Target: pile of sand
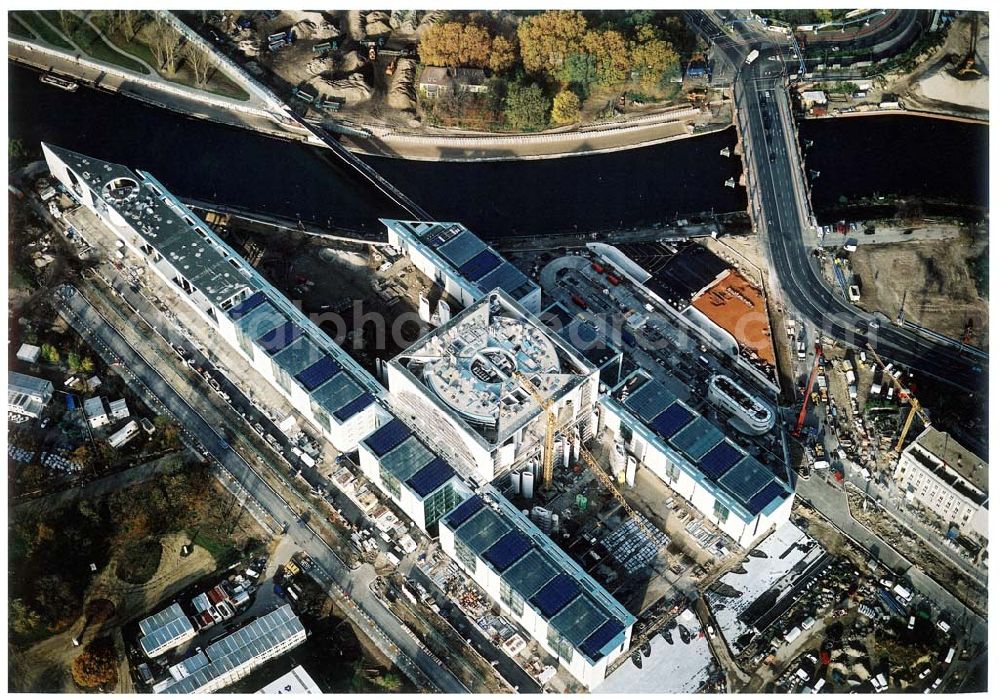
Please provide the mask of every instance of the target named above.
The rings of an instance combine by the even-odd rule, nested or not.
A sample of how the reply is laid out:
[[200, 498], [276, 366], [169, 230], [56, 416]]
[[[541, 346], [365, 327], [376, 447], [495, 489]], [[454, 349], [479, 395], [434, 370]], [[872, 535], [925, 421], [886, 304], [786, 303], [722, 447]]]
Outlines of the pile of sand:
[[326, 80], [331, 97], [342, 99], [347, 104], [355, 104], [366, 100], [370, 98], [372, 93], [372, 89], [366, 82], [363, 76], [358, 73], [354, 73], [346, 78], [337, 80]]
[[416, 60], [403, 58], [399, 60], [387, 90], [386, 103], [390, 108], [402, 110], [414, 110], [416, 106], [415, 84], [414, 80], [416, 65]]
[[389, 35], [392, 31], [389, 13], [382, 11], [371, 11], [366, 14], [365, 19], [365, 32], [366, 36], [372, 38]]
[[345, 74], [349, 73], [353, 73], [363, 66], [365, 59], [356, 51], [352, 51], [343, 55], [337, 64], [337, 70], [341, 73]]

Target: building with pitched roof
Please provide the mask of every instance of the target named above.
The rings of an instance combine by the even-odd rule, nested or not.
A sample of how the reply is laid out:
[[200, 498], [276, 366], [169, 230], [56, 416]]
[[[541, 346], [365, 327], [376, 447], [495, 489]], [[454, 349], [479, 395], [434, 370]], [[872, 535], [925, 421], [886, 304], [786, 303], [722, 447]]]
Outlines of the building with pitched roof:
[[385, 389], [339, 346], [149, 173], [95, 159], [44, 143], [42, 148], [50, 171], [80, 203], [90, 209], [123, 242], [127, 251], [175, 289], [180, 297], [269, 383], [282, 393], [296, 410], [340, 451], [352, 451], [363, 436], [373, 430], [384, 411], [375, 400]]
[[196, 635], [193, 625], [178, 603], [174, 603], [156, 614], [139, 621], [140, 636], [140, 645], [144, 653], [150, 658], [154, 658], [186, 642]]
[[788, 520], [794, 495], [792, 489], [769, 469], [728, 438], [714, 425], [676, 397], [668, 388], [644, 372], [636, 371], [599, 402], [602, 426], [620, 437], [628, 450], [653, 473], [741, 546], [748, 546], [771, 528]]
[[545, 534], [490, 485], [443, 517], [440, 523], [440, 542], [443, 550], [549, 653], [589, 690], [604, 681], [608, 665], [628, 649], [635, 618]]
[[48, 380], [8, 370], [8, 411], [35, 418], [39, 417], [53, 395], [53, 384]]
[[250, 674], [255, 668], [305, 642], [307, 632], [290, 606], [286, 604], [228, 635], [223, 637], [170, 668], [170, 677], [153, 686], [154, 693], [186, 694], [215, 692]]

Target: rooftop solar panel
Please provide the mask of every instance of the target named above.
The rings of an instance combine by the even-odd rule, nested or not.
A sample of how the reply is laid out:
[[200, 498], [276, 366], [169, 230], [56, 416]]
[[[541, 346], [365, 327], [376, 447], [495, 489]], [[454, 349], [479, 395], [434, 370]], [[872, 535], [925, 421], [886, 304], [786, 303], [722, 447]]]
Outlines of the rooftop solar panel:
[[532, 601], [545, 618], [551, 618], [562, 610], [579, 594], [580, 588], [579, 584], [567, 573], [560, 573], [539, 590], [532, 599]]
[[502, 573], [515, 563], [531, 549], [531, 540], [516, 530], [511, 530], [484, 552], [483, 558], [492, 565], [498, 571]]
[[595, 631], [581, 644], [580, 649], [583, 652], [594, 661], [598, 660], [601, 656], [601, 651], [605, 645], [617, 637], [624, 629], [624, 625], [616, 619], [609, 619]]
[[445, 519], [446, 524], [453, 530], [459, 527], [463, 524], [476, 513], [485, 506], [483, 501], [478, 495], [474, 495], [463, 502], [450, 512]]
[[732, 444], [727, 441], [723, 441], [707, 453], [698, 464], [700, 469], [713, 480], [717, 480], [742, 458], [743, 454], [736, 449]]
[[491, 290], [495, 288], [499, 288], [511, 294], [514, 298], [518, 298], [517, 292], [528, 280], [519, 270], [508, 262], [503, 262], [501, 265], [481, 278], [478, 282], [482, 289]]
[[458, 272], [466, 278], [476, 283], [487, 274], [501, 265], [502, 261], [498, 256], [489, 249], [485, 249], [467, 262], [458, 268]]
[[721, 442], [724, 438], [722, 432], [703, 417], [699, 416], [694, 422], [671, 437], [669, 442], [682, 451], [695, 462], [702, 458], [707, 452]]
[[748, 501], [747, 508], [750, 513], [755, 516], [758, 514], [776, 498], [787, 495], [785, 488], [778, 482], [772, 481]]
[[469, 232], [464, 232], [438, 248], [437, 252], [456, 267], [459, 267], [467, 262], [487, 247], [479, 238]]
[[361, 412], [375, 401], [374, 397], [368, 393], [363, 393], [355, 398], [333, 413], [334, 416], [338, 421], [343, 422]]
[[301, 336], [303, 332], [301, 328], [291, 321], [287, 321], [282, 325], [266, 332], [258, 338], [258, 343], [268, 354], [273, 355], [285, 348]]
[[679, 403], [675, 403], [669, 407], [650, 421], [649, 425], [662, 439], [668, 439], [694, 420], [696, 415]]
[[437, 457], [418, 471], [406, 481], [409, 486], [420, 498], [428, 496], [450, 480], [455, 474], [454, 470], [441, 458]]
[[303, 386], [308, 391], [312, 391], [321, 385], [330, 378], [340, 372], [342, 368], [338, 362], [328, 356], [323, 356], [317, 361], [297, 374], [296, 378]]
[[649, 380], [625, 399], [625, 405], [641, 419], [648, 422], [671, 405], [676, 400], [676, 396], [657, 381]]
[[249, 297], [233, 308], [229, 310], [230, 319], [237, 320], [258, 306], [265, 302], [266, 296], [263, 291], [257, 291]]
[[247, 337], [256, 338], [270, 330], [279, 327], [286, 322], [287, 318], [270, 303], [261, 303], [255, 308], [243, 314], [241, 318], [234, 323]]
[[394, 418], [363, 440], [377, 457], [381, 457], [400, 444], [409, 437], [412, 433], [408, 427], [398, 419]]
[[723, 476], [719, 479], [719, 483], [732, 493], [735, 498], [746, 506], [751, 499], [769, 483], [773, 481], [774, 477], [770, 471], [756, 460], [751, 457], [746, 457], [733, 467]]

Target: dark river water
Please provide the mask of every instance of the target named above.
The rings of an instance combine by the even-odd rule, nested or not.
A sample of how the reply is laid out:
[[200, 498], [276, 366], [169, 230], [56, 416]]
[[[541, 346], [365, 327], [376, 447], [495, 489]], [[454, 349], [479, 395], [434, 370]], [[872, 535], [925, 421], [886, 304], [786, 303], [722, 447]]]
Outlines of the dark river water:
[[[96, 157], [150, 171], [178, 195], [351, 230], [379, 231], [378, 217], [402, 216], [395, 206], [317, 148], [186, 117], [118, 96], [83, 88], [72, 94], [39, 83], [37, 73], [9, 64], [10, 135], [34, 149], [43, 140]], [[438, 220], [459, 220], [485, 237], [632, 228], [712, 210], [719, 213], [746, 209], [745, 191], [724, 186], [725, 179], [738, 175], [738, 159], [720, 157], [719, 150], [736, 142], [734, 129], [627, 151], [545, 160], [474, 163], [414, 162], [372, 157], [369, 162]], [[813, 191], [818, 203], [875, 193], [930, 194], [967, 203], [986, 204], [986, 127], [915, 117], [895, 116], [806, 122], [801, 135], [815, 143], [809, 152], [809, 167], [822, 171]]]

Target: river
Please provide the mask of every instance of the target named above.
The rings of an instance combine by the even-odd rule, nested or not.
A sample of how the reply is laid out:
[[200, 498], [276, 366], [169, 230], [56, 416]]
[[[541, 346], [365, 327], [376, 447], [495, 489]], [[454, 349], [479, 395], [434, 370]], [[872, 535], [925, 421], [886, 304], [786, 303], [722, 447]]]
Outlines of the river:
[[[42, 139], [95, 157], [150, 171], [179, 196], [220, 203], [351, 231], [379, 231], [378, 218], [403, 215], [394, 205], [314, 147], [273, 138], [250, 131], [189, 118], [123, 97], [83, 88], [71, 94], [40, 83], [35, 72], [9, 64], [9, 134], [34, 149]], [[727, 212], [746, 209], [745, 191], [724, 186], [725, 179], [738, 175], [739, 159], [720, 157], [719, 150], [735, 143], [734, 129], [621, 152], [541, 160], [469, 163], [416, 162], [373, 157], [368, 162], [439, 220], [459, 220], [488, 239], [514, 235], [634, 228], [706, 211]], [[986, 206], [986, 126], [909, 116], [892, 116], [808, 121], [801, 126], [802, 137], [814, 141], [808, 155], [809, 167], [821, 171], [813, 193], [820, 208], [835, 204], [841, 195], [851, 198], [878, 192], [938, 196]]]

